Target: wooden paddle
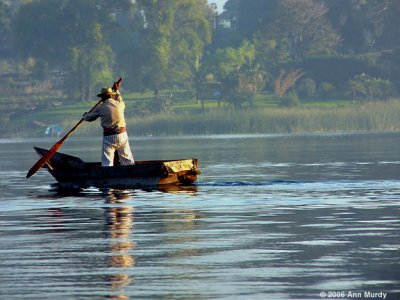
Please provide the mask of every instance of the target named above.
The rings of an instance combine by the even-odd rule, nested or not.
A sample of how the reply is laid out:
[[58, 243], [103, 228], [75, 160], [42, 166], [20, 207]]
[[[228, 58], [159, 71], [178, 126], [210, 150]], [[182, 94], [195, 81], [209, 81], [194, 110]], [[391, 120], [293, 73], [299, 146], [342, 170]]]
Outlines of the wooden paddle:
[[[26, 176], [26, 179], [30, 177], [38, 171], [58, 150], [62, 146], [65, 141], [81, 124], [84, 120], [84, 118], [81, 118], [81, 119], [66, 135], [55, 144], [52, 147], [49, 151], [38, 160], [28, 172]], [[117, 91], [122, 81], [122, 78], [119, 78], [117, 82], [114, 82], [112, 89], [115, 91]], [[100, 99], [96, 104], [96, 105], [91, 108], [89, 112], [93, 111], [94, 109], [102, 103], [103, 99]]]

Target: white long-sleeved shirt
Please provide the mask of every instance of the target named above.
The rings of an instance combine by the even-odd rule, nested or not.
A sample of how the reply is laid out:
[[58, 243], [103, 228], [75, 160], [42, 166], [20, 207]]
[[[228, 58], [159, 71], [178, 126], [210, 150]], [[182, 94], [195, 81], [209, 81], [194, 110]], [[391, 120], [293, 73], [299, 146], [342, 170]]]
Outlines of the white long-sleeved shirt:
[[101, 126], [106, 129], [117, 130], [126, 126], [124, 114], [125, 108], [125, 104], [121, 97], [119, 97], [118, 100], [111, 98], [106, 99], [103, 103], [98, 106], [92, 111], [84, 115], [83, 119], [90, 122], [95, 120], [100, 117], [101, 119]]

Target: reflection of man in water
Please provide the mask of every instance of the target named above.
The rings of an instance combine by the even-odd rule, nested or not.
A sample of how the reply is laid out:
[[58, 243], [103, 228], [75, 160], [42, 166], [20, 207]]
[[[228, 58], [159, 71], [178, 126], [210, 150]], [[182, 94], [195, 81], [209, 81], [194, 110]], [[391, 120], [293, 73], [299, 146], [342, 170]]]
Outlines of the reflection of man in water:
[[[110, 233], [111, 257], [111, 268], [120, 268], [121, 272], [112, 276], [111, 279], [112, 290], [118, 290], [132, 282], [129, 274], [129, 269], [134, 266], [135, 261], [133, 256], [130, 254], [130, 250], [135, 249], [135, 244], [132, 240], [133, 216], [133, 206], [124, 205], [124, 199], [129, 198], [131, 195], [115, 194], [110, 194], [107, 198], [107, 204], [118, 204], [118, 206], [109, 208], [107, 210], [107, 217], [109, 233]], [[122, 298], [123, 299], [128, 297], [121, 295], [113, 295], [112, 297]]]

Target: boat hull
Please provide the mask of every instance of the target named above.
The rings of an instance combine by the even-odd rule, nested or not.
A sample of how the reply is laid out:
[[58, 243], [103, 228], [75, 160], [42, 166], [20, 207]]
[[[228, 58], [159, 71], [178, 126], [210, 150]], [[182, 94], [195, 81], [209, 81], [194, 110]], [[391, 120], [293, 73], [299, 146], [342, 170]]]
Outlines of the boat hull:
[[[80, 158], [60, 153], [56, 153], [44, 166], [57, 181], [60, 188], [86, 188], [90, 187], [105, 188], [124, 188], [147, 187], [155, 187], [167, 185], [192, 185], [197, 179], [197, 175], [201, 173], [198, 169], [198, 163], [197, 159], [191, 159], [171, 160], [163, 161], [159, 160], [155, 161], [136, 161], [134, 165], [124, 166], [102, 167], [100, 163], [90, 163], [82, 161]], [[41, 156], [46, 154], [49, 150], [35, 147], [36, 152]]]

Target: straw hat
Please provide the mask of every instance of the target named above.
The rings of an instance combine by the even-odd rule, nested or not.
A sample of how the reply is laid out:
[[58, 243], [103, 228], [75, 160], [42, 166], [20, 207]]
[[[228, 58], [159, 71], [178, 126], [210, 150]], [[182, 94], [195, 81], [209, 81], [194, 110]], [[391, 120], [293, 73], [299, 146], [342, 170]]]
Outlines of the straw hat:
[[102, 98], [106, 96], [111, 96], [111, 97], [117, 94], [116, 93], [111, 87], [104, 87], [106, 88], [102, 88], [100, 93], [98, 94], [97, 95], [97, 96]]

